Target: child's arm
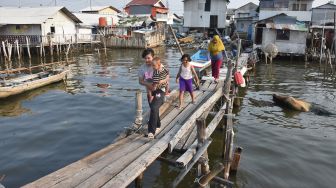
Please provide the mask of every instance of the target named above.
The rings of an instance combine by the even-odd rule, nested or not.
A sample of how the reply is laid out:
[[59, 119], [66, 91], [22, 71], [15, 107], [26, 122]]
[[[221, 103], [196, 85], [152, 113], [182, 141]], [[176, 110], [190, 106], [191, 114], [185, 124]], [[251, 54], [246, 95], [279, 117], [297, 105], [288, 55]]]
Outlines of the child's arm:
[[197, 83], [198, 85], [199, 83], [199, 79], [197, 74], [193, 66], [191, 66], [191, 70], [194, 75], [195, 79]]
[[178, 73], [176, 77], [176, 83], [178, 83], [181, 72], [181, 67], [180, 65]]

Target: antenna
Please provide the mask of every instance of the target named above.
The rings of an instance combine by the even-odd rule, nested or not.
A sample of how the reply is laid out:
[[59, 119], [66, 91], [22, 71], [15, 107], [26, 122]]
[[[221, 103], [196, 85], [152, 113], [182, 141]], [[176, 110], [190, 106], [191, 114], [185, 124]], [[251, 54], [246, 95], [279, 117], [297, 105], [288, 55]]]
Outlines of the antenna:
[[21, 0], [19, 0], [19, 9], [21, 6]]
[[54, 5], [57, 6], [57, 0], [54, 0]]
[[92, 10], [92, 0], [90, 0], [90, 10]]

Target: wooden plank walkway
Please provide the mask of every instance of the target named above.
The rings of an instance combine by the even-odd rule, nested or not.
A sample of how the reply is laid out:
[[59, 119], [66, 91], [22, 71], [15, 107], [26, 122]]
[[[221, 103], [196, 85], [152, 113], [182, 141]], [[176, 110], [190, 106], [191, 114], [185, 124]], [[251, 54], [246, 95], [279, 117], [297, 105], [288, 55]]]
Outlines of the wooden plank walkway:
[[[196, 152], [198, 143], [196, 138], [198, 130], [195, 125], [198, 118], [202, 116], [206, 116], [220, 98], [224, 95], [227, 101], [214, 118], [207, 128], [205, 137], [208, 139], [216, 127], [225, 114], [226, 106], [230, 105], [234, 101], [228, 96], [231, 88], [232, 66], [230, 66], [229, 71], [227, 67], [222, 68], [221, 71], [227, 73], [226, 77], [222, 76], [220, 80], [225, 80], [225, 84], [221, 81], [217, 83], [209, 79], [205, 79], [199, 90], [195, 91], [196, 101], [193, 105], [188, 94], [185, 100], [185, 106], [181, 109], [176, 108], [178, 91], [172, 92], [171, 97], [160, 109], [161, 125], [161, 130], [152, 140], [145, 137], [144, 133], [148, 127], [145, 126], [137, 132], [119, 139], [114, 143], [84, 158], [24, 186], [25, 188], [41, 187], [45, 188], [84, 187], [92, 188], [99, 187], [126, 187], [146, 170], [153, 162], [159, 158], [163, 152], [167, 151], [171, 152], [173, 149], [187, 151], [174, 162], [175, 166], [185, 167], [192, 159], [195, 163]], [[243, 56], [240, 61], [240, 64], [246, 64], [247, 58]], [[245, 70], [246, 66], [237, 66], [238, 70]], [[206, 141], [209, 145], [211, 142]]]

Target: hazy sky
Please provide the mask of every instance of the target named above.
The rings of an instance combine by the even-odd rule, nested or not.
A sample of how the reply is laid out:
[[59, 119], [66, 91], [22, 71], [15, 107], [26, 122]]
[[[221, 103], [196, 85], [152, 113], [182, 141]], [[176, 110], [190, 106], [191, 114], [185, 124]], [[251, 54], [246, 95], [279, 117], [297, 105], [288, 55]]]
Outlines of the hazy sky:
[[[41, 5], [46, 6], [50, 6], [54, 5], [55, 1], [55, 0], [0, 0], [0, 6], [18, 6], [21, 2], [21, 6], [39, 6]], [[56, 0], [57, 6], [58, 5], [60, 5], [65, 6], [72, 11], [77, 11], [90, 5], [90, 0]], [[110, 5], [114, 6], [118, 8], [122, 8], [125, 4], [129, 2], [131, 0], [91, 0], [93, 6]], [[183, 4], [182, 0], [169, 0], [169, 8], [174, 12], [180, 15], [183, 14]], [[231, 1], [228, 6], [230, 8], [236, 8], [249, 2], [248, 0], [231, 0]], [[315, 0], [313, 6], [318, 6], [325, 3], [329, 1], [330, 0]], [[260, 0], [250, 0], [250, 1], [256, 3], [254, 4], [258, 4]]]

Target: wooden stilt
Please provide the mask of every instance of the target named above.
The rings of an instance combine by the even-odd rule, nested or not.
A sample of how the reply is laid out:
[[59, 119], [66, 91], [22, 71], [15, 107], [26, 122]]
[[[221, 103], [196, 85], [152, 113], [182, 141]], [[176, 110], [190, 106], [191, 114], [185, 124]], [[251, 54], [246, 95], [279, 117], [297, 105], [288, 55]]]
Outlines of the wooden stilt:
[[136, 114], [135, 123], [137, 126], [141, 126], [142, 124], [143, 117], [142, 114], [143, 113], [142, 106], [142, 94], [141, 90], [138, 90], [136, 93]]
[[2, 41], [3, 52], [5, 59], [9, 60], [8, 59], [8, 54], [7, 56], [6, 46], [4, 41]]
[[30, 46], [28, 37], [26, 37], [27, 50], [28, 56], [31, 60]]
[[135, 187], [138, 188], [142, 188], [143, 186], [142, 185], [143, 177], [143, 173], [141, 173], [135, 180]]
[[198, 185], [198, 187], [204, 188], [202, 187], [207, 187], [211, 180], [219, 173], [224, 169], [224, 165], [221, 163], [217, 163], [211, 171], [207, 174], [203, 176], [197, 181]]
[[19, 60], [21, 57], [20, 52], [20, 48], [18, 42], [18, 40], [15, 41], [16, 49], [16, 50], [18, 58]]
[[[196, 120], [197, 128], [197, 134], [198, 144], [197, 148], [201, 148], [204, 143], [206, 139], [206, 125], [205, 118], [201, 117], [203, 118], [199, 118]], [[200, 171], [199, 175], [204, 175], [209, 173], [209, 167], [208, 160], [209, 162], [208, 155], [207, 151], [206, 150], [198, 162], [200, 167]]]
[[240, 160], [240, 157], [243, 149], [241, 147], [237, 147], [236, 146], [235, 151], [233, 155], [233, 159], [231, 163], [230, 174], [236, 174], [236, 172], [237, 172]]

